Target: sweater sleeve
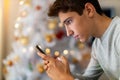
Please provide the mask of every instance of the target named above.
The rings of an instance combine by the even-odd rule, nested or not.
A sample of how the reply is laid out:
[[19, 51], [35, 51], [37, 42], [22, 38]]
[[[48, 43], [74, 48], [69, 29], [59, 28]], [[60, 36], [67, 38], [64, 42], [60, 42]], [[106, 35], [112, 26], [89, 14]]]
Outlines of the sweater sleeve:
[[92, 50], [90, 62], [86, 70], [85, 69], [85, 73], [82, 75], [78, 74], [74, 75], [76, 79], [74, 80], [98, 80], [101, 75], [103, 74], [103, 70], [99, 64], [99, 63], [96, 57], [94, 52], [94, 48], [92, 46]]
[[120, 58], [120, 32], [119, 32], [116, 39], [115, 48], [117, 52], [117, 54]]

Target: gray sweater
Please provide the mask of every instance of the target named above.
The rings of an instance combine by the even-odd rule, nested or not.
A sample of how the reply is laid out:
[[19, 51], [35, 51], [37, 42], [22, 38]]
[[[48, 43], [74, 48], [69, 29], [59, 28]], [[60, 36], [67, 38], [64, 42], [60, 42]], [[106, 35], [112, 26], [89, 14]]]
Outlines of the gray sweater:
[[75, 75], [76, 79], [81, 80], [98, 80], [98, 79], [101, 75], [104, 72], [109, 79], [110, 80], [120, 80], [120, 18], [118, 17], [114, 17], [108, 28], [105, 32], [101, 38], [96, 38], [93, 44], [92, 48], [91, 59], [89, 64], [84, 74], [82, 75]]

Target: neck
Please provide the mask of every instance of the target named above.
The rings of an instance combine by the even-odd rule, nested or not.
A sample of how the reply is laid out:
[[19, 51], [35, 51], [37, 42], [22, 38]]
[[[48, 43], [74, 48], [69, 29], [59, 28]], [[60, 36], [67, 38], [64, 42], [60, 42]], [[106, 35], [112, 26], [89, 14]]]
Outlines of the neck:
[[94, 22], [95, 29], [94, 27], [93, 35], [94, 37], [98, 37], [98, 38], [102, 37], [102, 36], [109, 26], [112, 19], [104, 15], [100, 16], [101, 15], [97, 15], [97, 16], [94, 20], [95, 24]]

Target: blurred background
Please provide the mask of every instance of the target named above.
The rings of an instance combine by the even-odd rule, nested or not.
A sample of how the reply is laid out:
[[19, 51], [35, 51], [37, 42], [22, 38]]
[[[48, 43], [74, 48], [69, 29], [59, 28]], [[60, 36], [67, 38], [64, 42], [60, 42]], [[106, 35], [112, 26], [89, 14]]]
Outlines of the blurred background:
[[[35, 47], [38, 43], [46, 53], [46, 54], [51, 55], [55, 57], [62, 55], [66, 56], [68, 58], [70, 65], [70, 69], [72, 73], [83, 73], [85, 69], [89, 62], [91, 49], [92, 41], [93, 43], [94, 38], [91, 37], [86, 43], [82, 43], [78, 41], [77, 41], [70, 37], [66, 37], [66, 33], [64, 27], [59, 23], [59, 19], [57, 18], [49, 18], [47, 15], [47, 11], [49, 7], [54, 1], [55, 0], [0, 0], [0, 80], [50, 80], [47, 76], [44, 69], [43, 68], [43, 61], [37, 56]], [[120, 16], [120, 0], [99, 0], [100, 3], [103, 9], [107, 16], [112, 17], [116, 16]], [[106, 76], [103, 73], [103, 76], [99, 79], [102, 80], [108, 80]]]

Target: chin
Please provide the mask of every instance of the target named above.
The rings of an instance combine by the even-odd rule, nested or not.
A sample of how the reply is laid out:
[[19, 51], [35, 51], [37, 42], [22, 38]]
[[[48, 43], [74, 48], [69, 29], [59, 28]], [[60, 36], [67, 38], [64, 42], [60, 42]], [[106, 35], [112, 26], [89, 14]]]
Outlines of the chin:
[[80, 43], [81, 42], [83, 43], [87, 41], [83, 40], [80, 39]]
[[80, 39], [79, 38], [80, 42], [85, 43], [83, 42], [87, 42], [87, 39]]

